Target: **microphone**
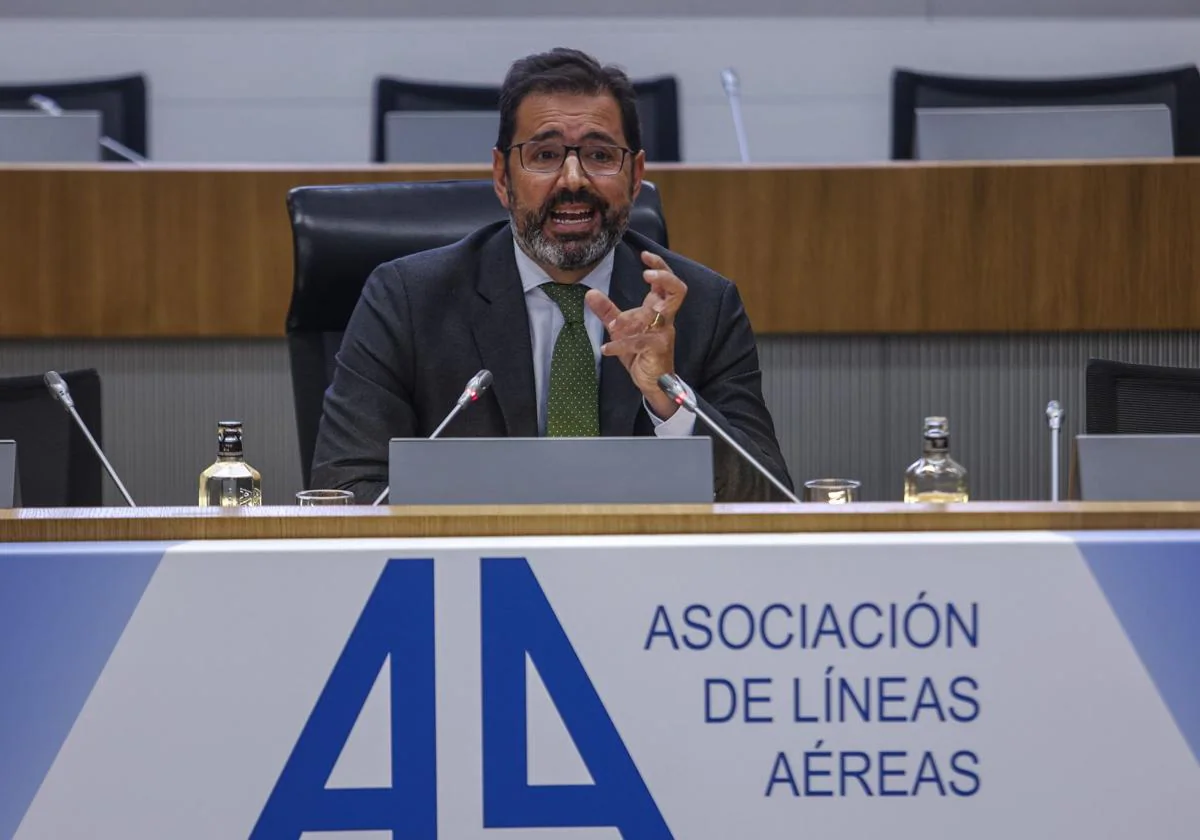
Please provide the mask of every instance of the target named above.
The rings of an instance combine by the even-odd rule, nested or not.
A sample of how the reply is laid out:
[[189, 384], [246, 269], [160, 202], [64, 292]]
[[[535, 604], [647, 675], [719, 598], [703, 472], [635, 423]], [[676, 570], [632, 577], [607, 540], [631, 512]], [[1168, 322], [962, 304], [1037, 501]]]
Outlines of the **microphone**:
[[41, 94], [33, 94], [27, 99], [28, 103], [49, 116], [59, 116], [63, 115], [63, 111], [56, 101], [48, 97]]
[[1060, 468], [1059, 439], [1064, 412], [1058, 401], [1052, 400], [1047, 404], [1046, 413], [1050, 434], [1051, 462], [1050, 469], [1051, 501], [1059, 502], [1059, 478]]
[[[128, 161], [137, 164], [144, 164], [147, 159], [118, 141], [103, 134], [99, 138], [99, 145]], [[35, 108], [48, 116], [62, 116], [65, 112], [56, 100], [41, 94], [34, 94], [28, 97], [27, 102]]]
[[801, 500], [769, 471], [760, 461], [755, 458], [699, 407], [698, 403], [690, 394], [679, 377], [669, 374], [663, 374], [658, 379], [658, 385], [676, 404], [687, 410], [700, 419], [773, 485], [790, 500], [797, 504], [802, 504]]
[[108, 473], [130, 507], [138, 507], [135, 503], [86, 425], [78, 414], [66, 383], [58, 372], [51, 370], [44, 373], [44, 381], [49, 391], [56, 401], [62, 404], [82, 431], [91, 447], [97, 455]]
[[721, 73], [722, 82], [730, 107], [739, 149], [741, 163], [749, 163], [750, 159], [746, 135], [742, 115], [740, 95], [740, 81], [734, 69], [732, 67], [724, 69]]
[[[491, 372], [487, 368], [477, 372], [467, 383], [457, 400], [455, 405], [431, 435], [427, 439], [432, 440], [438, 438], [446, 426], [452, 421], [455, 416], [467, 406], [477, 401], [482, 394], [491, 386], [493, 379]], [[389, 494], [390, 488], [389, 484], [373, 502], [373, 506], [379, 506]]]

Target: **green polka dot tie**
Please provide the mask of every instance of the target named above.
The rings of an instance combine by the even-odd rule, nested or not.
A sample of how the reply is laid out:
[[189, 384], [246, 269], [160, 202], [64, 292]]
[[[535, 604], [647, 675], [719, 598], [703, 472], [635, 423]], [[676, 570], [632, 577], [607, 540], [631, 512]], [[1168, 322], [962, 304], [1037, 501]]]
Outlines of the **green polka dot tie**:
[[584, 298], [589, 288], [581, 284], [559, 284], [551, 282], [540, 286], [561, 310], [565, 322], [557, 337], [551, 361], [546, 433], [548, 437], [586, 437], [599, 436], [598, 388], [594, 351], [584, 324]]

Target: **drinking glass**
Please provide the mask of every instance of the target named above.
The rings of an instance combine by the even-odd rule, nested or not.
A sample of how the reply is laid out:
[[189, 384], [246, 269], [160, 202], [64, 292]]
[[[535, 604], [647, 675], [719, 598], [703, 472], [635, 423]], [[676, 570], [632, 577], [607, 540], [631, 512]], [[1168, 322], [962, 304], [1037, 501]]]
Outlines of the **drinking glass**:
[[296, 493], [297, 503], [302, 506], [350, 505], [354, 503], [355, 497], [353, 491], [345, 490], [312, 489]]
[[804, 485], [803, 501], [808, 502], [818, 502], [832, 504], [844, 504], [857, 501], [861, 482], [851, 479], [829, 478], [806, 481]]

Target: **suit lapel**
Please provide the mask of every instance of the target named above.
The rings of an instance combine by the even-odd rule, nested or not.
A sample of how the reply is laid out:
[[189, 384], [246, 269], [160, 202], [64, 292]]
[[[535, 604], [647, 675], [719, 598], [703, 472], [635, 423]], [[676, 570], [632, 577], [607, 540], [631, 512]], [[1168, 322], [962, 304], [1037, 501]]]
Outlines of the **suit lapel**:
[[510, 230], [506, 225], [486, 242], [480, 253], [476, 293], [470, 304], [471, 329], [483, 364], [493, 373], [493, 390], [503, 415], [508, 437], [534, 437], [538, 436], [537, 415], [530, 332], [527, 309], [513, 250], [514, 245]]
[[[604, 356], [601, 363], [600, 398], [600, 427], [602, 436], [632, 436], [635, 431], [635, 424], [642, 405], [642, 397], [620, 360], [612, 356]], [[643, 280], [641, 259], [623, 240], [616, 246], [609, 298], [623, 311], [640, 306], [648, 289]], [[605, 341], [609, 338], [606, 330]]]

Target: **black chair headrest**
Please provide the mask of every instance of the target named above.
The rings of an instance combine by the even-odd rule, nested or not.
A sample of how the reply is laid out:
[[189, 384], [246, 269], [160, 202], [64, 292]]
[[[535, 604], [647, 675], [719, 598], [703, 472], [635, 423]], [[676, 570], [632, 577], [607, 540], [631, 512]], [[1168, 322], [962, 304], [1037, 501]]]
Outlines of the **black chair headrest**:
[[[295, 187], [287, 197], [293, 233], [295, 266], [293, 292], [286, 325], [288, 333], [341, 331], [345, 328], [370, 273], [381, 264], [400, 257], [451, 244], [484, 226], [509, 217], [495, 196], [490, 179]], [[645, 181], [631, 214], [630, 228], [667, 247], [667, 236], [659, 195], [653, 184]]]

